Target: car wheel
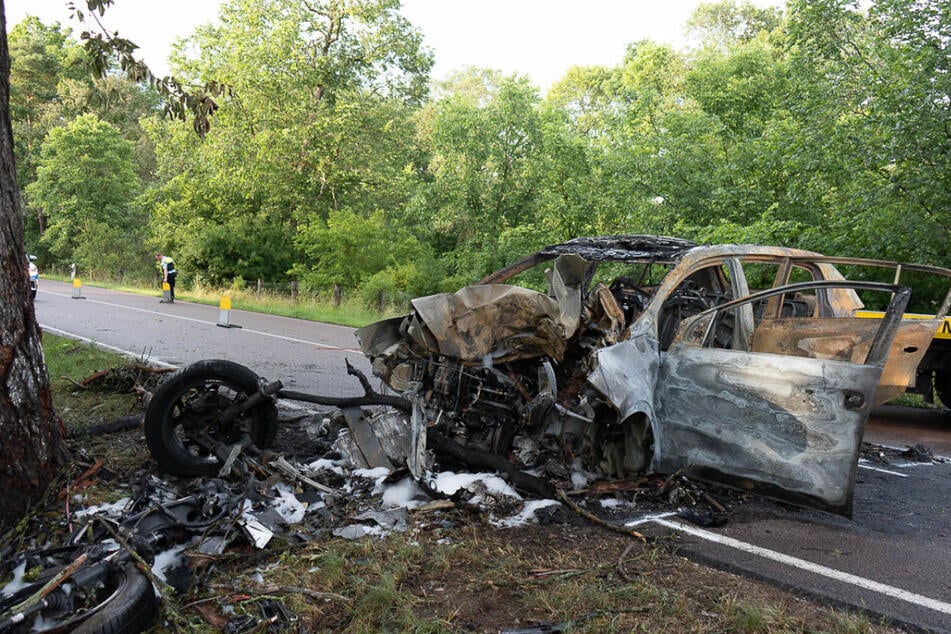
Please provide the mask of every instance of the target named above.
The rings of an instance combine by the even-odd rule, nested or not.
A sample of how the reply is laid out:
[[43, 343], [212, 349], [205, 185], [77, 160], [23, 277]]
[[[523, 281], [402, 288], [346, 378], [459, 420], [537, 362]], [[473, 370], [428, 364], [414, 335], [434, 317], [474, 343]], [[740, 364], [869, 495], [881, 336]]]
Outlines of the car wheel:
[[224, 422], [220, 420], [221, 413], [233, 404], [244, 400], [259, 390], [259, 377], [251, 370], [233, 362], [221, 360], [205, 360], [186, 367], [173, 374], [156, 391], [149, 404], [144, 423], [147, 444], [152, 455], [162, 469], [174, 475], [186, 477], [217, 475], [221, 468], [221, 461], [209, 445], [219, 444], [230, 445], [238, 443], [246, 433], [256, 446], [263, 449], [273, 442], [277, 429], [277, 408], [272, 400], [266, 400], [230, 421]]

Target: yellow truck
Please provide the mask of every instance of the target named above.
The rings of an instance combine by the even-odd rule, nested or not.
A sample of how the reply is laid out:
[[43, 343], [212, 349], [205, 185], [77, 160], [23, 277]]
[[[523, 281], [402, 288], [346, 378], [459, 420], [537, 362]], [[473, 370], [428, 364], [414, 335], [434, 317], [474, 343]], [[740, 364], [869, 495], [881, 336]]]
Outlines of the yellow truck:
[[[928, 403], [934, 402], [935, 393], [944, 406], [951, 408], [951, 317], [945, 317], [918, 366], [914, 384], [909, 386], [909, 391], [921, 394]], [[881, 319], [884, 313], [879, 311], [866, 311], [862, 310], [856, 312], [856, 317]], [[903, 315], [905, 319], [934, 319], [934, 315], [910, 314]]]

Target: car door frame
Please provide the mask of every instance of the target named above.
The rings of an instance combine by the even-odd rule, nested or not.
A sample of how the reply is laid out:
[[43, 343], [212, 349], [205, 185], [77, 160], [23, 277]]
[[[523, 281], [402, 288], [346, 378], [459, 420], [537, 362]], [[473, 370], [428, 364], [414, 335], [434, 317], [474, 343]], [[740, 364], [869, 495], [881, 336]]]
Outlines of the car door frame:
[[[823, 280], [786, 285], [742, 297], [705, 311], [686, 321], [671, 347], [660, 355], [654, 401], [654, 469], [664, 473], [683, 472], [698, 477], [758, 491], [789, 502], [851, 516], [857, 462], [864, 428], [888, 353], [911, 293], [909, 288], [892, 284], [838, 280]], [[864, 360], [859, 362], [710, 347], [717, 322], [728, 312], [784, 294], [836, 288], [890, 292], [892, 299]], [[704, 330], [699, 342], [691, 342], [686, 334]]]

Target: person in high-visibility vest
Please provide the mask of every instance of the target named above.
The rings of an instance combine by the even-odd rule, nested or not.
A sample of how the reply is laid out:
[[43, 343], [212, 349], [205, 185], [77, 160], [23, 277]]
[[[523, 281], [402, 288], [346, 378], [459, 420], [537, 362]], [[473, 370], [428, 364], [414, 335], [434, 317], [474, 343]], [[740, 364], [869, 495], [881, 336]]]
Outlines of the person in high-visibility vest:
[[156, 255], [157, 266], [161, 268], [163, 275], [163, 282], [169, 283], [169, 297], [167, 300], [163, 297], [160, 303], [174, 303], [175, 295], [175, 281], [177, 273], [173, 259], [158, 252]]

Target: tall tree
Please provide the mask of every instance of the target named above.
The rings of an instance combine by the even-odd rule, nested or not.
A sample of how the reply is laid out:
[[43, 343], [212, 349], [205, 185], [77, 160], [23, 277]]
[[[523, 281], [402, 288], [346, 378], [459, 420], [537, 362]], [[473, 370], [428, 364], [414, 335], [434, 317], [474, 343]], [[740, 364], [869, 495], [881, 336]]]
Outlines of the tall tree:
[[[11, 63], [10, 96], [11, 122], [14, 136], [18, 183], [21, 188], [34, 180], [42, 142], [51, 127], [58, 124], [60, 120], [57, 110], [59, 83], [66, 78], [77, 79], [80, 75], [74, 63], [83, 53], [77, 43], [70, 41], [68, 29], [61, 28], [59, 24], [45, 25], [38, 18], [30, 16], [11, 29], [8, 40]], [[45, 218], [42, 209], [24, 209], [27, 244], [35, 253], [39, 236], [45, 229]]]
[[17, 519], [33, 500], [38, 498], [66, 460], [61, 425], [53, 409], [48, 376], [40, 343], [40, 337], [24, 269], [26, 265], [23, 240], [23, 223], [16, 177], [12, 131], [9, 106], [10, 67], [4, 2], [0, 0], [0, 451], [4, 455], [0, 473], [0, 526], [7, 527]]
[[428, 168], [429, 181], [420, 188], [417, 199], [412, 203], [416, 208], [430, 210], [430, 238], [441, 254], [450, 254], [459, 261], [456, 269], [471, 276], [497, 267], [511, 255], [504, 247], [506, 235], [534, 225], [539, 179], [536, 169], [543, 145], [542, 124], [538, 108], [539, 97], [536, 89], [525, 78], [511, 77], [485, 86], [481, 95], [473, 86], [476, 81], [495, 79], [472, 68], [461, 83], [462, 92], [445, 97], [438, 103], [426, 143], [433, 148]]
[[699, 40], [700, 45], [706, 48], [713, 48], [725, 51], [738, 44], [747, 43], [758, 37], [764, 31], [769, 32], [781, 25], [782, 10], [775, 7], [758, 7], [747, 0], [738, 3], [733, 0], [722, 0], [718, 2], [701, 3], [696, 9], [687, 23], [688, 32]]
[[951, 233], [946, 214], [951, 205], [951, 54], [951, 5], [940, 0], [879, 0], [870, 4], [845, 0], [794, 1], [790, 5], [791, 54], [801, 95], [794, 108], [810, 130], [818, 130], [801, 149], [824, 158], [823, 164], [836, 167], [826, 171], [831, 186], [820, 189], [828, 196], [833, 231], [816, 232], [815, 240], [850, 252], [886, 258], [925, 260], [947, 265], [947, 246]]
[[142, 258], [142, 228], [146, 221], [137, 211], [134, 202], [139, 192], [139, 181], [134, 168], [132, 143], [123, 138], [120, 130], [111, 124], [100, 120], [95, 114], [85, 114], [63, 126], [52, 129], [43, 145], [36, 181], [25, 187], [28, 200], [47, 211], [48, 227], [41, 239], [47, 246], [52, 256], [60, 261], [75, 261], [82, 269], [100, 272], [116, 270]]
[[[16, 175], [13, 135], [10, 114], [10, 63], [4, 1], [0, 0], [0, 450], [4, 455], [0, 470], [0, 527], [7, 527], [32, 503], [40, 499], [45, 489], [68, 459], [61, 423], [53, 410], [48, 374], [42, 352], [39, 329], [29, 294], [24, 247], [24, 226]], [[117, 54], [122, 69], [137, 79], [153, 79], [165, 97], [179, 97], [167, 106], [171, 114], [185, 116], [187, 110], [195, 113], [196, 129], [202, 131], [206, 128], [208, 115], [213, 106], [206, 90], [188, 94], [176, 82], [156, 80], [144, 65], [134, 60], [132, 53], [136, 47], [130, 42], [106, 35], [87, 40], [87, 51], [93, 52], [100, 71], [105, 72], [107, 57]], [[114, 0], [85, 0], [88, 10], [101, 13]]]
[[[153, 195], [158, 202], [152, 224], [156, 238], [216, 280], [253, 275], [249, 262], [273, 263], [266, 273], [272, 279], [287, 272], [289, 260], [305, 273], [314, 263], [301, 254], [310, 251], [300, 227], [319, 227], [332, 210], [344, 209], [367, 218], [377, 210], [400, 207], [409, 194], [413, 156], [412, 112], [425, 96], [431, 58], [418, 31], [399, 14], [397, 0], [307, 2], [300, 0], [275, 0], [266, 3], [233, 0], [222, 5], [218, 25], [200, 28], [172, 60], [177, 73], [199, 82], [213, 77], [231, 87], [231, 93], [221, 98], [215, 125], [190, 157], [176, 152], [182, 138], [180, 130], [155, 129], [160, 172], [169, 173], [162, 161], [168, 160], [176, 167], [169, 185]], [[262, 248], [276, 247], [279, 251], [243, 257], [252, 234], [239, 228], [248, 225], [275, 229]], [[213, 259], [204, 246], [212, 243], [237, 257]], [[221, 224], [233, 228], [233, 232], [221, 232]], [[188, 56], [199, 50], [200, 59]]]

